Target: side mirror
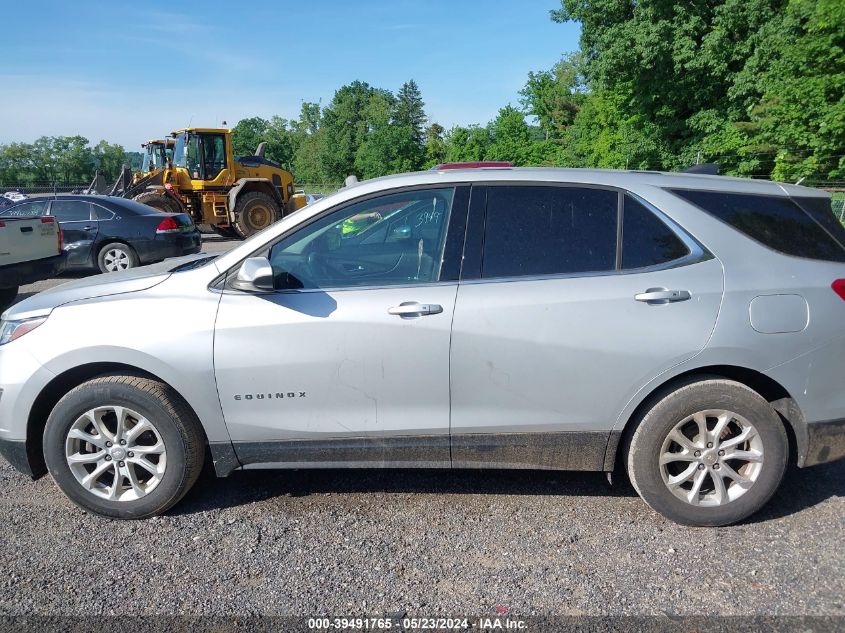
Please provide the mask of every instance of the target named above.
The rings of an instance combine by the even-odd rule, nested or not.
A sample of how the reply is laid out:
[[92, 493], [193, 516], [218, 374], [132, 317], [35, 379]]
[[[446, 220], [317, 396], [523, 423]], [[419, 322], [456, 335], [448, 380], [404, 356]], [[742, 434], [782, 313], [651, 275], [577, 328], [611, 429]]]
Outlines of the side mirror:
[[274, 290], [274, 278], [272, 268], [268, 259], [264, 257], [254, 257], [245, 260], [242, 264], [235, 279], [229, 284], [234, 288], [246, 292], [266, 292]]

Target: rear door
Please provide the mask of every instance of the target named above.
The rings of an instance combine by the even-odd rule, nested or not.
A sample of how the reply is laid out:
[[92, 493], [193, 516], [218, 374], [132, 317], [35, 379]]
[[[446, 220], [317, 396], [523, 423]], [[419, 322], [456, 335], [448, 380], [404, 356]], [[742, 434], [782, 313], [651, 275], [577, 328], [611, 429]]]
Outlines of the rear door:
[[503, 466], [602, 470], [608, 437], [620, 412], [636, 392], [657, 375], [694, 355], [705, 346], [715, 323], [723, 291], [722, 265], [660, 214], [633, 197], [611, 189], [564, 186], [499, 185], [473, 188], [464, 269], [456, 303], [451, 348], [451, 422], [453, 466], [460, 467]]
[[63, 232], [68, 266], [88, 266], [92, 264], [92, 249], [98, 235], [98, 222], [92, 214], [92, 207], [89, 202], [81, 200], [53, 200], [50, 205], [49, 214], [57, 218]]

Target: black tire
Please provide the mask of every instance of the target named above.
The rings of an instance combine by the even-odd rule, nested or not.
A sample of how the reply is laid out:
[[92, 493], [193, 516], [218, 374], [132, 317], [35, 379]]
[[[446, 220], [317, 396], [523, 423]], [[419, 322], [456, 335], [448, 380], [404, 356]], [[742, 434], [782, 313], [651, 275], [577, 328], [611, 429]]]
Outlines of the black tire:
[[260, 192], [250, 192], [239, 196], [235, 207], [233, 227], [239, 237], [247, 238], [264, 229], [281, 219], [282, 214], [278, 204], [271, 196]]
[[11, 306], [17, 296], [19, 289], [18, 287], [13, 287], [11, 288], [0, 288], [0, 312]]
[[[140, 519], [163, 513], [177, 503], [193, 486], [203, 469], [205, 442], [201, 425], [193, 412], [179, 395], [169, 386], [156, 380], [130, 375], [109, 375], [93, 379], [73, 389], [61, 399], [50, 414], [43, 435], [45, 460], [51, 476], [65, 495], [76, 505], [89, 512], [106, 517], [124, 519]], [[98, 496], [83, 487], [71, 470], [65, 455], [65, 444], [72, 425], [86, 412], [102, 406], [117, 406], [126, 407], [142, 415], [154, 425], [165, 447], [166, 463], [160, 482], [145, 495], [133, 500], [109, 500]]]
[[215, 232], [213, 225], [207, 224], [198, 224], [194, 226], [196, 226], [200, 233], [205, 234], [214, 234]]
[[160, 212], [169, 213], [184, 213], [178, 202], [168, 195], [152, 192], [145, 192], [135, 197], [134, 200], [151, 207]]
[[[629, 440], [626, 453], [627, 470], [633, 486], [649, 506], [674, 522], [691, 526], [721, 526], [741, 521], [759, 510], [772, 496], [780, 484], [788, 461], [789, 447], [785, 428], [779, 417], [767, 401], [756, 392], [737, 382], [715, 377], [696, 380], [679, 386], [673, 391], [660, 397], [642, 418]], [[756, 429], [756, 442], [762, 442], [763, 460], [759, 465], [747, 464], [750, 468], [758, 468], [755, 481], [742, 493], [742, 485], [735, 491], [740, 493], [737, 497], [720, 505], [704, 506], [691, 504], [675, 495], [664, 480], [660, 460], [664, 442], [676, 425], [694, 414], [708, 410], [725, 410], [742, 417]], [[710, 449], [696, 452], [702, 456], [699, 461], [718, 460], [716, 465], [690, 462], [690, 467], [681, 463], [671, 465], [679, 470], [690, 468], [702, 470], [702, 490], [716, 490], [715, 477], [727, 478], [726, 466], [738, 467], [738, 462], [721, 460]], [[742, 427], [731, 421], [720, 438], [738, 435]], [[706, 424], [709, 432], [716, 421], [707, 418]], [[730, 490], [737, 484], [731, 478], [725, 486]], [[681, 446], [669, 444], [676, 449]]]
[[100, 250], [97, 257], [97, 264], [99, 269], [102, 273], [113, 272], [120, 270], [127, 270], [139, 266], [139, 259], [136, 253], [132, 247], [126, 244], [117, 242], [105, 244]]

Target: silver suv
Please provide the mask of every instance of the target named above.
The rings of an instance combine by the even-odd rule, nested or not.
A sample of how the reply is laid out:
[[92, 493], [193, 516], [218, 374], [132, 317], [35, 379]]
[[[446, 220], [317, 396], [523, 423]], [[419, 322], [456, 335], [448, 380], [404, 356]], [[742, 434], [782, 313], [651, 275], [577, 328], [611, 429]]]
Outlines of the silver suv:
[[688, 525], [723, 525], [740, 520], [759, 509], [775, 493], [790, 458], [801, 468], [845, 457], [845, 231], [830, 211], [830, 196], [804, 187], [702, 175], [547, 169], [482, 168], [441, 170], [362, 182], [314, 203], [219, 257], [202, 256], [65, 284], [21, 302], [3, 314], [0, 342], [0, 450], [15, 467], [35, 477], [49, 471], [67, 497], [86, 510], [111, 517], [140, 518], [164, 512], [186, 494], [209, 457], [219, 477], [241, 468], [502, 468], [625, 471], [644, 500], [663, 515]]

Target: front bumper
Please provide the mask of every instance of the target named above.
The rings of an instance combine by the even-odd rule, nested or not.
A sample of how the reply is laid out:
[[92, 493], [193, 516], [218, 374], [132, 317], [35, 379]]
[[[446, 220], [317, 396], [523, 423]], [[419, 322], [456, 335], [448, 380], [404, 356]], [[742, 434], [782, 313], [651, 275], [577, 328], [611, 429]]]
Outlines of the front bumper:
[[34, 479], [38, 477], [32, 466], [35, 460], [31, 460], [28, 453], [27, 442], [24, 440], [11, 440], [0, 438], [0, 455], [12, 466], [17, 470], [25, 474]]
[[845, 458], [845, 419], [825, 422], [807, 424], [808, 444], [803, 466], [810, 466], [827, 463]]

